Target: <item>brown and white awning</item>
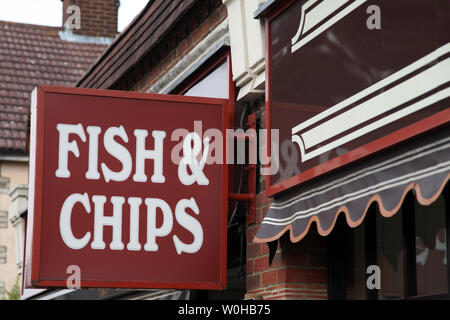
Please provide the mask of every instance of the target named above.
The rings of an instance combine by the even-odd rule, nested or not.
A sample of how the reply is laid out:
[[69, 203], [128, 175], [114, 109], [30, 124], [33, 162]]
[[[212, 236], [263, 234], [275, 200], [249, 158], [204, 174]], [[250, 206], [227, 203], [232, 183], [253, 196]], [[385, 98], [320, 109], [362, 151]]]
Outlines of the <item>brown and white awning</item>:
[[428, 205], [438, 198], [449, 179], [450, 173], [450, 128], [448, 125], [438, 130], [421, 137], [417, 137], [408, 142], [348, 167], [341, 169], [336, 172], [300, 186], [286, 193], [275, 199], [263, 220], [254, 240], [256, 242], [268, 242], [276, 240], [286, 232], [290, 230], [290, 239], [294, 242], [301, 240], [307, 233], [313, 221], [316, 221], [318, 232], [322, 235], [328, 235], [332, 230], [339, 214], [344, 212], [348, 224], [353, 227], [359, 225], [363, 220], [369, 207], [375, 200], [378, 204], [379, 210], [383, 216], [389, 217], [395, 214], [401, 206], [406, 194], [412, 189], [418, 202], [423, 205]]

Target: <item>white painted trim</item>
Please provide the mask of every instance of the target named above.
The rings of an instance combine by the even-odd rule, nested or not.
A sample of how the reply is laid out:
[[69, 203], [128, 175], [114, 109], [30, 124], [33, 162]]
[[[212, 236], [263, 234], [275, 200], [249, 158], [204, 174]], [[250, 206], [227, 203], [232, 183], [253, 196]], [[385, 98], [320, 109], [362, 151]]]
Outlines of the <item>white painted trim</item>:
[[222, 0], [227, 7], [230, 35], [232, 62], [233, 76], [238, 92], [237, 101], [249, 101], [257, 98], [263, 95], [265, 86], [261, 83], [265, 81], [265, 27], [263, 22], [258, 19], [254, 19], [254, 13], [264, 1], [260, 0]]
[[440, 57], [450, 52], [450, 42], [430, 54], [390, 76], [336, 105], [296, 126], [292, 130], [292, 141], [298, 144], [301, 154], [301, 161], [303, 162], [318, 156], [337, 147], [413, 113], [450, 96], [450, 88], [443, 89], [421, 100], [352, 132], [317, 149], [310, 152], [305, 150], [334, 137], [351, 128], [391, 110], [404, 103], [420, 96], [450, 81], [450, 57], [444, 60], [393, 87], [355, 106], [349, 110], [328, 120], [321, 124], [313, 127], [309, 130], [297, 135], [297, 133], [359, 100], [414, 72]]
[[104, 37], [99, 37], [83, 35], [74, 34], [72, 30], [68, 29], [63, 30], [65, 31], [59, 31], [58, 34], [59, 38], [62, 40], [70, 42], [86, 43], [99, 44], [109, 45], [113, 42], [114, 38]]
[[[368, 0], [357, 0], [352, 3], [335, 14], [337, 9], [349, 1], [350, 0], [344, 0], [324, 1], [315, 7], [307, 13], [304, 11], [318, 0], [311, 0], [302, 6], [301, 20], [299, 28], [296, 34], [292, 39], [292, 46], [291, 51], [292, 53], [296, 51], [313, 39], [319, 35], [353, 11]], [[305, 37], [301, 38], [301, 34], [305, 33], [317, 25], [322, 23], [329, 15], [335, 13], [332, 17], [321, 25], [315, 30]]]
[[23, 289], [23, 293], [20, 298], [20, 300], [25, 300], [29, 299], [34, 296], [38, 295], [47, 291], [49, 290], [47, 289]]
[[29, 156], [23, 155], [0, 155], [0, 161], [4, 161], [21, 162], [28, 162], [29, 160]]

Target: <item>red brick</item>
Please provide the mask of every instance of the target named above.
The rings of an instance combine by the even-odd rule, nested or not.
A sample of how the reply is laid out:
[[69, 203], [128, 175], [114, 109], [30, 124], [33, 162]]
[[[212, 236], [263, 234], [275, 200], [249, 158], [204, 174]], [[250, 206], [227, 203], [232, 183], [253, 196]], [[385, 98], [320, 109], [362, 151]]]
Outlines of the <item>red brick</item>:
[[326, 270], [315, 270], [299, 268], [286, 268], [283, 276], [285, 282], [290, 283], [309, 283], [313, 284], [320, 283], [327, 283], [327, 275]]
[[214, 26], [216, 22], [220, 20], [220, 10], [215, 10], [215, 11], [211, 13], [210, 18], [209, 16], [208, 21], [210, 28]]
[[268, 256], [264, 256], [256, 259], [255, 258], [255, 263], [254, 268], [255, 266], [255, 272], [259, 272], [264, 271], [270, 268], [269, 267], [268, 261], [269, 263], [269, 258]]
[[299, 290], [302, 289], [306, 288], [309, 285], [307, 284], [292, 284], [286, 283], [288, 284], [283, 284], [282, 286], [287, 289]]
[[261, 255], [268, 254], [269, 254], [269, 248], [267, 244], [265, 243], [261, 243], [260, 246], [260, 253]]
[[285, 283], [286, 281], [286, 272], [287, 272], [286, 268], [280, 268], [282, 269], [278, 269], [277, 274], [277, 276], [279, 283]]
[[196, 29], [193, 33], [192, 36], [195, 42], [196, 42], [200, 39], [204, 32], [201, 26], [197, 28]]
[[259, 274], [258, 274], [251, 276], [247, 276], [246, 283], [246, 290], [249, 291], [253, 290], [254, 289], [259, 289], [261, 286], [261, 275]]
[[247, 245], [247, 249], [246, 254], [247, 252], [247, 258], [252, 258], [260, 255], [260, 244], [254, 243], [248, 243]]
[[257, 208], [267, 207], [268, 206], [272, 203], [273, 199], [274, 198], [269, 198], [267, 197], [265, 192], [260, 192], [260, 193], [256, 195], [256, 204]]
[[307, 253], [302, 250], [284, 250], [286, 251], [281, 251], [281, 253], [282, 261], [284, 265], [299, 266], [306, 266], [307, 264]]
[[81, 11], [81, 24], [82, 28], [73, 32], [77, 34], [110, 37], [114, 37], [117, 33], [117, 22], [118, 4], [111, 0], [95, 0], [78, 2], [73, 0], [64, 1], [64, 6], [63, 13], [65, 22], [68, 17], [65, 8], [71, 4], [75, 4], [79, 6]]
[[265, 289], [253, 289], [255, 290], [248, 291], [246, 292], [251, 292], [251, 294], [260, 294], [262, 295], [265, 291]]
[[176, 50], [176, 55], [179, 56], [187, 49], [187, 40], [183, 40], [179, 45]]
[[258, 224], [262, 222], [262, 209], [257, 209], [255, 210], [255, 214], [256, 214], [254, 223], [257, 223]]
[[251, 274], [255, 272], [254, 264], [254, 260], [247, 260], [246, 263], [246, 271], [247, 275]]
[[327, 287], [326, 284], [322, 285], [313, 285], [307, 284], [306, 287], [309, 290], [321, 290], [325, 292], [327, 291]]
[[252, 226], [253, 227], [247, 227], [246, 234], [247, 241], [249, 242], [253, 241], [254, 238], [256, 234], [257, 228], [256, 228]]

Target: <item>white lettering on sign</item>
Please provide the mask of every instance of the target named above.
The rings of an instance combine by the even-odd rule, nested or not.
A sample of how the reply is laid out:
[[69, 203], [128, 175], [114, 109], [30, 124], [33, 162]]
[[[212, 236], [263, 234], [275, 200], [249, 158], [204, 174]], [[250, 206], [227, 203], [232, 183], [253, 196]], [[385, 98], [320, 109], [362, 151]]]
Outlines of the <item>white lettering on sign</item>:
[[[193, 132], [187, 135], [184, 139], [183, 146], [183, 156], [178, 167], [178, 175], [181, 182], [185, 185], [191, 185], [196, 182], [200, 185], [208, 185], [209, 181], [203, 173], [203, 169], [205, 165], [207, 159], [209, 147], [209, 139], [207, 136], [204, 140], [205, 149], [201, 157], [200, 161], [196, 160], [201, 151], [201, 139], [197, 133]], [[188, 165], [191, 171], [190, 175], [187, 169]], [[193, 148], [190, 146], [193, 142]]]
[[106, 182], [113, 181], [117, 181], [119, 182], [127, 180], [130, 175], [132, 168], [132, 160], [130, 152], [122, 145], [115, 141], [115, 136], [119, 137], [126, 143], [128, 143], [128, 137], [122, 125], [119, 127], [112, 127], [107, 129], [104, 136], [104, 145], [107, 152], [120, 161], [122, 165], [122, 170], [118, 172], [115, 172], [109, 169], [109, 167], [104, 163], [101, 164], [102, 172]]
[[[147, 178], [145, 171], [145, 160], [152, 159], [154, 163], [154, 168], [151, 180], [154, 183], [164, 183], [165, 179], [163, 172], [163, 142], [166, 135], [165, 131], [156, 130], [152, 132], [155, 147], [153, 151], [145, 149], [145, 141], [149, 131], [138, 129], [133, 131], [136, 138], [136, 170], [132, 181], [139, 182], [146, 182]], [[122, 163], [122, 170], [118, 172], [112, 171], [105, 162], [101, 164], [101, 168], [105, 182], [116, 181], [120, 182], [128, 179], [132, 170], [132, 159], [131, 154], [125, 146], [115, 140], [117, 136], [126, 144], [130, 141], [123, 126], [118, 127], [111, 127], [107, 129], [104, 135], [103, 142], [104, 147], [109, 154]], [[61, 178], [69, 178], [70, 174], [68, 160], [69, 152], [73, 153], [77, 159], [80, 154], [76, 140], [69, 141], [69, 135], [76, 135], [84, 142], [86, 142], [86, 137], [84, 129], [81, 124], [57, 124], [57, 129], [59, 133], [59, 143], [58, 168], [55, 173], [56, 177]], [[98, 139], [101, 132], [101, 128], [96, 126], [88, 126], [86, 130], [89, 136], [89, 142], [88, 170], [84, 176], [90, 180], [97, 180], [101, 177], [98, 168]]]
[[163, 141], [166, 135], [166, 131], [153, 131], [152, 135], [155, 141], [155, 146], [154, 150], [149, 150], [145, 149], [145, 139], [148, 135], [148, 130], [135, 130], [134, 133], [136, 137], [136, 172], [134, 176], [133, 175], [133, 180], [137, 182], [147, 182], [147, 177], [145, 174], [145, 160], [150, 159], [154, 160], [154, 172], [150, 180], [155, 183], [165, 183], [165, 178], [163, 175]]
[[[79, 250], [84, 248], [90, 243], [90, 247], [95, 250], [104, 250], [108, 247], [104, 240], [104, 227], [112, 227], [112, 240], [108, 245], [109, 250], [148, 251], [155, 252], [159, 251], [158, 240], [171, 234], [175, 222], [194, 236], [192, 243], [185, 243], [175, 233], [172, 237], [174, 248], [178, 254], [198, 252], [203, 245], [203, 228], [195, 216], [201, 214], [195, 198], [179, 200], [173, 211], [166, 201], [156, 198], [125, 197], [117, 195], [108, 198], [104, 195], [93, 195], [89, 197], [88, 193], [73, 193], [66, 198], [61, 208], [59, 225], [62, 240], [70, 249]], [[77, 139], [89, 144], [87, 170], [84, 177], [89, 180], [99, 180], [102, 174], [107, 184], [111, 181], [122, 182], [130, 179], [133, 169], [133, 161], [132, 154], [126, 146], [129, 142], [129, 138], [124, 127], [120, 125], [107, 128], [103, 135], [103, 146], [106, 152], [121, 163], [120, 171], [113, 170], [106, 162], [101, 162], [99, 171], [99, 144], [102, 128], [95, 126], [87, 126], [87, 138], [82, 124], [56, 124], [59, 135], [58, 168], [55, 173], [56, 177], [66, 179], [70, 177], [69, 153], [71, 153], [77, 158], [81, 157]], [[204, 138], [202, 154], [202, 141], [199, 134], [187, 132], [183, 145], [183, 159], [178, 165], [178, 178], [183, 185], [209, 185], [209, 180], [203, 171], [206, 163], [209, 149], [209, 138]], [[166, 136], [166, 131], [155, 130], [151, 132], [154, 142], [154, 150], [146, 149], [146, 139], [150, 133], [146, 130], [138, 129], [133, 131], [136, 140], [135, 161], [135, 173], [131, 178], [135, 182], [147, 182], [145, 160], [153, 160], [153, 173], [150, 179], [152, 183], [164, 183], [163, 166], [163, 143]], [[75, 237], [72, 226], [72, 216], [75, 207], [82, 208], [84, 213], [89, 214], [93, 211], [94, 218], [93, 227], [93, 234], [85, 229], [83, 237]], [[145, 245], [139, 242], [140, 226], [139, 222], [141, 206], [144, 202], [147, 214], [146, 239]], [[122, 242], [123, 220], [124, 216], [129, 217], [129, 239], [126, 245]], [[105, 206], [112, 205], [112, 215], [105, 212]], [[162, 214], [162, 224], [157, 225], [157, 220]], [[188, 208], [193, 214], [188, 213]], [[200, 154], [201, 160], [197, 159]]]
[[60, 214], [60, 232], [63, 240], [66, 245], [70, 248], [75, 250], [80, 249], [86, 246], [89, 241], [91, 236], [90, 232], [86, 232], [84, 236], [80, 239], [76, 238], [73, 234], [71, 226], [71, 219], [73, 207], [78, 203], [82, 204], [86, 212], [88, 215], [91, 211], [89, 200], [87, 193], [83, 194], [73, 194], [68, 197], [65, 201], [62, 207]]
[[85, 175], [86, 179], [96, 180], [100, 179], [100, 174], [98, 171], [98, 137], [101, 131], [101, 128], [97, 126], [88, 126], [87, 130], [89, 137], [89, 151], [88, 170]]
[[180, 225], [192, 233], [194, 237], [194, 241], [190, 244], [186, 244], [181, 241], [176, 235], [173, 236], [173, 240], [178, 254], [180, 254], [183, 252], [190, 253], [194, 253], [198, 251], [201, 247], [203, 242], [203, 230], [201, 224], [193, 217], [186, 213], [186, 208], [192, 209], [197, 216], [199, 213], [199, 209], [196, 202], [194, 198], [184, 199], [179, 201], [176, 207], [175, 212], [176, 219]]
[[58, 124], [57, 129], [59, 133], [59, 147], [58, 164], [58, 168], [55, 173], [56, 177], [63, 178], [70, 178], [70, 173], [68, 169], [68, 153], [70, 152], [74, 154], [78, 159], [79, 155], [79, 150], [76, 141], [69, 142], [69, 134], [76, 134], [84, 142], [86, 141], [86, 137], [83, 128], [81, 124], [76, 125], [66, 124]]

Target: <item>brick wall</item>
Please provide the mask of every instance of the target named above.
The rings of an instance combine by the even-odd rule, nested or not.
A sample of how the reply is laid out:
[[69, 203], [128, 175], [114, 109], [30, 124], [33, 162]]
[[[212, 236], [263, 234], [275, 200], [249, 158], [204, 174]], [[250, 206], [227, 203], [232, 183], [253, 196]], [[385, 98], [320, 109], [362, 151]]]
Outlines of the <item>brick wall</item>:
[[311, 229], [309, 234], [298, 243], [292, 243], [287, 233], [279, 239], [277, 250], [271, 265], [269, 267], [269, 249], [267, 244], [261, 244], [252, 242], [264, 215], [270, 206], [271, 199], [267, 198], [264, 191], [257, 195], [257, 216], [256, 223], [247, 226], [247, 298], [266, 299], [327, 299], [327, 275], [326, 262], [325, 239]]
[[74, 34], [102, 37], [114, 37], [117, 33], [117, 28], [118, 10], [120, 2], [119, 0], [63, 0], [63, 26], [68, 18], [67, 9], [71, 5], [76, 5], [80, 7], [81, 21], [81, 29], [77, 29], [73, 30]]
[[197, 3], [186, 16], [181, 19], [177, 24], [159, 44], [149, 52], [145, 58], [141, 61], [120, 80], [114, 87], [115, 89], [145, 92], [153, 85], [169, 70], [196, 46], [213, 30], [227, 18], [227, 11], [221, 0], [202, 0]]

